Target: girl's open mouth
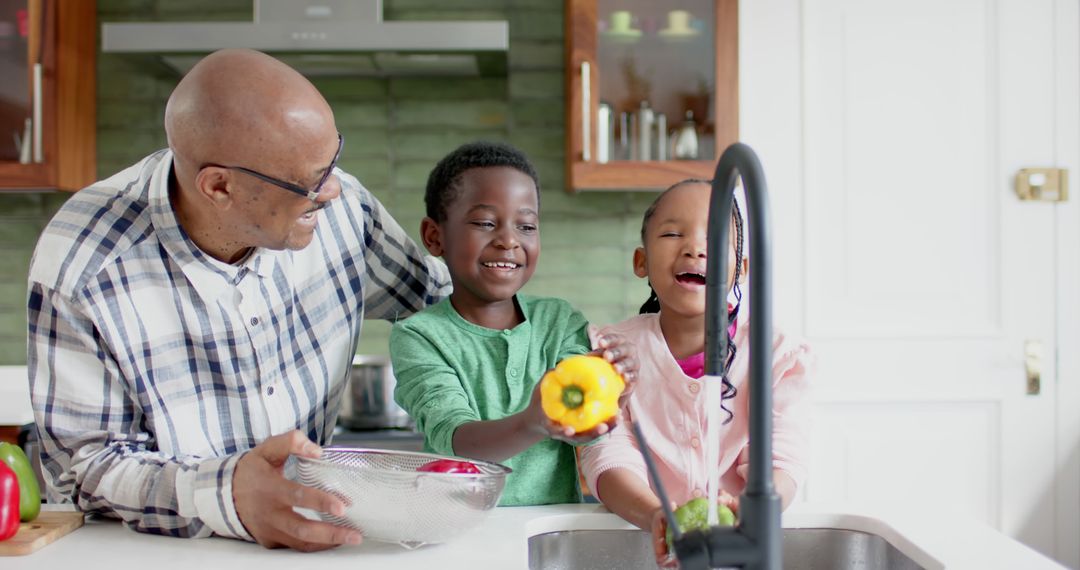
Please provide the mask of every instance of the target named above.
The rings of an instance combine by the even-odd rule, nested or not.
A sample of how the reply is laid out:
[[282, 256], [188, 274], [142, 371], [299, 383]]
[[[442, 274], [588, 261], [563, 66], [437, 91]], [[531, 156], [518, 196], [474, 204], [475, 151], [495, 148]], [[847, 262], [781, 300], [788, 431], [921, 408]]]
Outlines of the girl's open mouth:
[[678, 273], [675, 278], [677, 282], [683, 285], [694, 286], [704, 286], [706, 283], [706, 277], [702, 274], [690, 272]]

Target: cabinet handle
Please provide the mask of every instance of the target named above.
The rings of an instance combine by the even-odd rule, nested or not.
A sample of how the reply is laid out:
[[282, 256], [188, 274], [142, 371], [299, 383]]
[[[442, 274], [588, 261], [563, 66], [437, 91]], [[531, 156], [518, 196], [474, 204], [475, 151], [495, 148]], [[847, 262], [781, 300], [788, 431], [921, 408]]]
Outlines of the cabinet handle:
[[591, 124], [591, 97], [590, 74], [590, 63], [584, 60], [581, 64], [582, 106], [581, 112], [582, 120], [582, 145], [583, 143], [582, 157], [585, 162], [591, 161], [591, 135], [590, 130]]
[[38, 28], [38, 48], [36, 54], [37, 61], [33, 64], [32, 79], [32, 142], [33, 162], [38, 163], [44, 162], [43, 143], [43, 123], [42, 92], [43, 52], [45, 48], [45, 37], [47, 25], [47, 12], [48, 4], [47, 0], [41, 0], [39, 14], [40, 22]]
[[42, 132], [42, 63], [35, 63], [33, 67], [32, 96], [32, 120], [33, 162], [40, 163], [44, 162]]

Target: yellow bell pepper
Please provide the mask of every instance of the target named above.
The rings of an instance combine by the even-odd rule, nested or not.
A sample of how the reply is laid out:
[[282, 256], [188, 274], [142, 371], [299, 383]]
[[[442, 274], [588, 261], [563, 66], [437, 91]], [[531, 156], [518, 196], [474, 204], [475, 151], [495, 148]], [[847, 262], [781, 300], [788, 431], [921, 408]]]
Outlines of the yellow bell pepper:
[[578, 355], [565, 358], [552, 370], [545, 374], [541, 381], [541, 406], [548, 418], [561, 425], [573, 428], [576, 434], [590, 430], [614, 417], [618, 410], [618, 399], [625, 386], [624, 380], [610, 363], [598, 356]]

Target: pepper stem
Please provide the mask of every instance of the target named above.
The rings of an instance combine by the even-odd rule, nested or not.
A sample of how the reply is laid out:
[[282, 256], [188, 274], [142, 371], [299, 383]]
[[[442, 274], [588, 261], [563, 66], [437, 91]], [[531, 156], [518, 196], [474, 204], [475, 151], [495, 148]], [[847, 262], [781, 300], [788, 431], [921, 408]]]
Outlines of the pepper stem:
[[569, 409], [575, 409], [580, 407], [584, 404], [585, 395], [582, 389], [578, 386], [574, 385], [564, 387], [562, 394], [562, 402], [565, 407]]

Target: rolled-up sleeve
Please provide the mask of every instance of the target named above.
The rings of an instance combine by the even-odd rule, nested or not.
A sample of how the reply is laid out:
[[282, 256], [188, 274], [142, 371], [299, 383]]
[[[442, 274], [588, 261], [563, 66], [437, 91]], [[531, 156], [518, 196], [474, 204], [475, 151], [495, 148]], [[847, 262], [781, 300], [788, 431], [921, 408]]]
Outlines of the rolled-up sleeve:
[[477, 411], [472, 408], [459, 376], [440, 354], [435, 344], [404, 322], [395, 325], [391, 331], [390, 346], [393, 368], [397, 383], [394, 395], [396, 401], [416, 422], [418, 430], [425, 434], [427, 446], [436, 453], [454, 455], [453, 436], [456, 429], [463, 424], [481, 419]]
[[42, 443], [41, 458], [46, 477], [49, 502], [73, 503], [81, 510], [120, 519], [127, 526], [141, 532], [183, 537], [201, 537], [214, 535], [253, 540], [240, 522], [232, 498], [232, 474], [241, 453], [213, 458], [168, 455], [157, 450], [155, 436], [142, 428], [143, 413], [129, 391], [110, 352], [101, 344], [93, 322], [77, 304], [35, 282], [29, 291], [28, 314], [29, 325], [28, 368], [33, 405]]
[[580, 469], [590, 491], [600, 499], [597, 488], [597, 481], [604, 472], [618, 468], [626, 469], [639, 477], [647, 486], [649, 482], [646, 467], [635, 438], [630, 427], [631, 416], [629, 410], [624, 410], [620, 423], [608, 434], [590, 443], [579, 448]]

